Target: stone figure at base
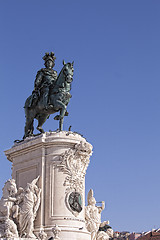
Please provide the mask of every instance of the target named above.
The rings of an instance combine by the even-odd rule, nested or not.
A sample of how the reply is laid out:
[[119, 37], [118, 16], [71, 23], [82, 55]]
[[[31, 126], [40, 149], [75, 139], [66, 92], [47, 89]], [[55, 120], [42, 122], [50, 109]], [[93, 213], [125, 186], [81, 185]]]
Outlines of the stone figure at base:
[[102, 207], [97, 207], [96, 205], [96, 201], [94, 197], [93, 196], [93, 191], [91, 188], [88, 194], [87, 201], [88, 199], [88, 206], [86, 206], [85, 212], [86, 226], [88, 231], [91, 232], [91, 240], [96, 240], [97, 234], [101, 221], [101, 213], [105, 206], [105, 204], [106, 203], [102, 202]]
[[37, 237], [33, 234], [34, 226], [34, 222], [36, 215], [38, 209], [40, 204], [40, 196], [41, 190], [36, 186], [37, 180], [38, 182], [39, 177], [32, 181], [32, 183], [28, 183], [25, 189], [21, 188], [17, 189], [16, 184], [14, 179], [9, 179], [5, 184], [3, 190], [3, 195], [0, 201], [0, 237], [3, 238], [16, 238], [20, 237], [27, 238], [35, 238]]
[[40, 195], [41, 191], [36, 185], [37, 180], [38, 182], [39, 177], [32, 181], [32, 183], [28, 183], [26, 187], [23, 191], [18, 197], [17, 199], [18, 201], [19, 211], [18, 215], [19, 229], [20, 237], [31, 238], [35, 238], [37, 237], [33, 234], [34, 226], [34, 222], [36, 215], [38, 209], [40, 204]]
[[[104, 227], [105, 226], [107, 222], [106, 221], [102, 223], [101, 222], [101, 213], [102, 211], [105, 207], [105, 203], [106, 202], [102, 201], [102, 206], [100, 207], [96, 206], [96, 201], [94, 197], [93, 196], [93, 191], [91, 188], [88, 194], [87, 201], [88, 199], [88, 204], [85, 209], [85, 214], [86, 226], [87, 230], [91, 233], [91, 240], [106, 240], [110, 238], [109, 234], [103, 230], [99, 231], [102, 226]], [[110, 235], [112, 235], [111, 233]]]
[[97, 240], [107, 240], [111, 238], [113, 238], [113, 229], [112, 229], [110, 225], [109, 227], [109, 221], [105, 221], [101, 223], [99, 229], [98, 233], [97, 234]]
[[45, 230], [41, 230], [38, 235], [39, 239], [41, 240], [45, 240], [47, 238], [47, 234], [43, 231]]
[[55, 225], [52, 229], [53, 235], [54, 235], [53, 239], [56, 240], [60, 240], [60, 237], [59, 237], [61, 230], [58, 226], [59, 225]]
[[14, 205], [16, 201], [16, 200], [15, 196], [17, 192], [17, 188], [15, 182], [15, 180], [11, 179], [9, 179], [5, 184], [3, 190], [3, 195], [0, 201], [0, 237], [6, 238], [11, 237], [18, 237], [18, 234], [17, 227], [13, 220], [14, 218], [14, 212], [15, 208]]

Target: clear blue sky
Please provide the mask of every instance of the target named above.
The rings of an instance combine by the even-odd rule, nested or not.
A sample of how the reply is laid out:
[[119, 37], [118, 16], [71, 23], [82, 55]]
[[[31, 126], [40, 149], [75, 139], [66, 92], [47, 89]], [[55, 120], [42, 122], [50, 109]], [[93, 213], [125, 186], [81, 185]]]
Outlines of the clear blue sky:
[[[0, 190], [11, 175], [11, 165], [7, 160], [3, 152], [12, 146], [14, 140], [22, 138], [25, 120], [23, 107], [26, 98], [31, 94], [36, 73], [43, 65], [42, 57], [46, 51], [54, 51], [57, 57], [55, 69], [59, 72], [62, 67], [62, 60], [69, 61], [75, 61], [75, 67], [74, 81], [72, 85], [72, 97], [68, 109], [70, 115], [66, 117], [64, 127], [66, 131], [71, 124], [72, 130], [82, 133], [93, 146], [94, 150], [86, 177], [86, 192], [93, 188], [97, 201], [105, 200], [106, 208], [102, 214], [102, 220], [109, 220], [114, 230], [147, 231], [154, 227], [160, 228], [160, 116], [160, 0], [136, 0], [132, 1], [124, 0], [85, 0], [78, 1], [32, 0], [24, 1], [18, 0], [14, 1], [8, 0], [0, 3], [0, 95], [1, 114], [0, 123], [1, 134], [0, 141]], [[46, 131], [58, 129], [57, 122], [51, 117], [46, 123], [44, 127]]]

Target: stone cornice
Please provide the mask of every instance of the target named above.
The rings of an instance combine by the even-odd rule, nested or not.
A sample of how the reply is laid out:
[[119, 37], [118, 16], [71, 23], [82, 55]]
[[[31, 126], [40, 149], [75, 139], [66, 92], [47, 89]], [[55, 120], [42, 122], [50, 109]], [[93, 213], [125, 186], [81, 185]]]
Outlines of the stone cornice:
[[59, 146], [63, 145], [67, 146], [69, 143], [69, 145], [73, 144], [73, 146], [77, 143], [82, 142], [86, 142], [85, 138], [84, 138], [80, 135], [76, 133], [70, 132], [62, 131], [60, 132], [47, 132], [43, 134], [33, 137], [26, 138], [24, 141], [17, 143], [14, 144], [13, 147], [8, 150], [4, 151], [6, 156], [7, 156], [7, 159], [12, 162], [14, 157], [20, 155], [25, 154], [34, 150], [40, 148], [40, 149], [49, 147], [58, 143], [59, 143]]

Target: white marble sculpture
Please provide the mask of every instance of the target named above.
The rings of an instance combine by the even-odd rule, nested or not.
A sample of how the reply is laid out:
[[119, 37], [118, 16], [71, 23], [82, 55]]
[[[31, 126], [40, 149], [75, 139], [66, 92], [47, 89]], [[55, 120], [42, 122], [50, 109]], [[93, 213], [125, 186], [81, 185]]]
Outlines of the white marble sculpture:
[[16, 200], [15, 196], [17, 192], [17, 188], [14, 180], [9, 179], [5, 184], [3, 190], [3, 195], [0, 201], [0, 236], [1, 238], [18, 237], [18, 234], [17, 227], [13, 220], [14, 216], [14, 205], [16, 201]]
[[[67, 207], [72, 213], [76, 218], [82, 210], [83, 194], [85, 181], [84, 181], [87, 168], [90, 160], [89, 159], [92, 153], [92, 147], [89, 143], [81, 141], [80, 143], [76, 144], [75, 144], [73, 148], [70, 148], [62, 154], [60, 156], [60, 164], [57, 165], [57, 168], [61, 171], [66, 175], [65, 180], [63, 184], [66, 188], [66, 197], [65, 202]], [[72, 205], [69, 199], [69, 197], [73, 194], [74, 195], [72, 199]], [[79, 203], [79, 198], [81, 199]], [[75, 191], [75, 196], [74, 194]]]
[[45, 240], [47, 238], [47, 234], [43, 231], [45, 230], [41, 230], [38, 235], [38, 238], [41, 240]]
[[37, 186], [36, 184], [39, 178], [39, 177], [32, 181], [32, 183], [28, 183], [25, 189], [21, 188], [17, 189], [15, 182], [15, 180], [8, 180], [5, 184], [4, 188], [3, 189], [3, 195], [1, 200], [0, 201], [0, 237], [6, 238], [11, 237], [35, 238], [37, 237], [33, 234], [34, 226], [34, 222], [36, 215], [38, 209], [40, 204], [40, 195], [41, 191]]
[[40, 204], [40, 195], [41, 191], [37, 186], [36, 184], [39, 178], [39, 177], [32, 181], [32, 183], [28, 183], [26, 187], [17, 198], [18, 202], [19, 210], [19, 229], [20, 237], [31, 238], [35, 238], [37, 237], [33, 234], [34, 226], [34, 222], [36, 215], [38, 209]]
[[97, 236], [97, 240], [107, 240], [111, 238], [113, 238], [113, 230], [109, 225], [109, 221], [105, 221], [101, 223], [99, 227], [101, 227], [98, 229], [105, 229], [105, 231], [103, 230], [99, 231], [101, 230], [98, 231]]
[[88, 194], [87, 201], [88, 199], [88, 204], [85, 209], [85, 217], [87, 230], [91, 233], [91, 240], [108, 240], [113, 234], [113, 230], [110, 228], [106, 230], [108, 231], [99, 231], [99, 227], [101, 227], [105, 226], [108, 222], [104, 221], [106, 222], [101, 223], [101, 213], [102, 211], [105, 207], [105, 203], [106, 202], [102, 201], [102, 206], [100, 207], [96, 206], [96, 201], [94, 197], [93, 196], [93, 191], [91, 188]]
[[[60, 238], [64, 240], [70, 239], [75, 240], [83, 239], [84, 240], [90, 240], [91, 235], [87, 230], [85, 226], [85, 176], [87, 167], [88, 167], [90, 155], [92, 154], [92, 146], [79, 134], [71, 132], [62, 131], [58, 132], [46, 132], [46, 133], [28, 138], [21, 142], [15, 143], [13, 147], [5, 152], [7, 157], [12, 163], [12, 175], [18, 184], [24, 188], [19, 190], [19, 197], [21, 192], [21, 198], [24, 198], [23, 193], [28, 182], [40, 175], [41, 176], [37, 185], [41, 187], [42, 192], [41, 197], [41, 205], [38, 210], [38, 213], [34, 222], [34, 229], [33, 233], [41, 240], [45, 240], [46, 237], [44, 231], [47, 235], [47, 239], [54, 237], [52, 229], [56, 224], [61, 227]], [[18, 221], [22, 212], [23, 205], [25, 201], [18, 202], [17, 199], [18, 209], [18, 215], [16, 219]], [[19, 237], [26, 235], [26, 229], [20, 233], [20, 226], [18, 226]]]
[[60, 240], [60, 237], [59, 237], [61, 230], [58, 226], [59, 225], [55, 225], [52, 229], [52, 231], [54, 235], [54, 240]]
[[83, 192], [84, 186], [84, 179], [88, 165], [90, 160], [89, 159], [92, 153], [92, 148], [90, 144], [86, 142], [82, 142], [82, 140], [79, 144], [75, 144], [74, 148], [73, 149], [71, 148], [66, 151], [60, 157], [61, 162], [58, 166], [59, 169], [67, 175], [65, 179], [64, 186], [67, 186], [66, 192], [71, 191], [76, 189], [77, 191], [82, 192]]

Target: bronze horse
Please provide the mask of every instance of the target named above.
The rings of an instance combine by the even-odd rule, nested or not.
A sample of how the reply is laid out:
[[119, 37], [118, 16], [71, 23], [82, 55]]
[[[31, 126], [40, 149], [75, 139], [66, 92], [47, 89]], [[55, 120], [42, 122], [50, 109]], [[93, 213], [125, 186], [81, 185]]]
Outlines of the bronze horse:
[[36, 106], [29, 107], [32, 96], [32, 95], [27, 98], [24, 108], [25, 108], [25, 114], [26, 120], [25, 129], [25, 133], [23, 138], [25, 138], [33, 135], [34, 128], [33, 123], [34, 123], [34, 119], [38, 119], [38, 123], [37, 130], [38, 130], [42, 133], [44, 133], [42, 126], [48, 118], [49, 118], [50, 114], [54, 114], [56, 112], [60, 111], [60, 114], [58, 115], [53, 119], [58, 120], [59, 120], [59, 130], [62, 131], [63, 127], [63, 122], [64, 116], [68, 116], [68, 111], [67, 113], [66, 109], [71, 97], [72, 97], [70, 93], [71, 87], [71, 83], [73, 80], [73, 62], [71, 63], [65, 63], [63, 60], [63, 67], [57, 78], [57, 79], [54, 85], [50, 85], [49, 100], [49, 105], [48, 110], [44, 109], [43, 98], [41, 95], [36, 105]]

